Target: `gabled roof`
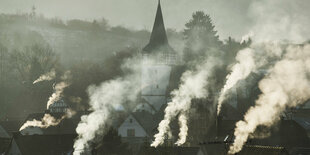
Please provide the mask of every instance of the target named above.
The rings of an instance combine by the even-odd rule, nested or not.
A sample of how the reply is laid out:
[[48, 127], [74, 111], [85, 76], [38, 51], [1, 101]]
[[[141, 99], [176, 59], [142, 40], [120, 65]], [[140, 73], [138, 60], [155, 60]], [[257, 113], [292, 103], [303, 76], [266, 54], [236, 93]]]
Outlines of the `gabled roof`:
[[284, 147], [276, 147], [268, 146], [252, 145], [245, 145], [242, 150], [236, 155], [289, 155], [287, 151]]
[[168, 42], [167, 36], [164, 24], [160, 0], [158, 2], [158, 4], [157, 11], [153, 28], [151, 35], [150, 40], [147, 46], [143, 48], [143, 52], [149, 54], [154, 53], [154, 51], [161, 50], [161, 51], [170, 52], [174, 52], [174, 51], [170, 46]]
[[[76, 134], [76, 132], [75, 130], [79, 122], [82, 115], [87, 114], [84, 112], [78, 112], [70, 118], [67, 118], [63, 120], [56, 126], [51, 126], [45, 129], [42, 128], [41, 130], [43, 131], [43, 135], [62, 134]], [[42, 119], [45, 113], [33, 113], [29, 115], [28, 116], [25, 121], [32, 121], [33, 119], [40, 120]], [[65, 113], [50, 113], [53, 117], [57, 118], [61, 118], [64, 114]], [[35, 129], [34, 127], [33, 129]], [[30, 128], [31, 130], [31, 127]]]
[[72, 152], [74, 140], [77, 136], [76, 134], [68, 134], [48, 135], [38, 135], [24, 136], [19, 133], [14, 133], [14, 134], [13, 138], [17, 145], [21, 153], [21, 154], [30, 155], [54, 154], [63, 154], [67, 153]]
[[21, 120], [16, 120], [12, 121], [2, 121], [1, 120], [0, 125], [7, 133], [8, 134], [10, 135], [8, 136], [12, 136], [12, 132], [16, 132], [20, 130], [19, 129], [23, 123], [23, 121]]
[[154, 115], [146, 111], [140, 111], [132, 113], [132, 115], [143, 128], [147, 133], [150, 136], [152, 136], [154, 129], [156, 129], [157, 125], [159, 122], [157, 119], [155, 119]]
[[8, 149], [11, 143], [11, 138], [0, 138], [0, 154], [6, 152]]

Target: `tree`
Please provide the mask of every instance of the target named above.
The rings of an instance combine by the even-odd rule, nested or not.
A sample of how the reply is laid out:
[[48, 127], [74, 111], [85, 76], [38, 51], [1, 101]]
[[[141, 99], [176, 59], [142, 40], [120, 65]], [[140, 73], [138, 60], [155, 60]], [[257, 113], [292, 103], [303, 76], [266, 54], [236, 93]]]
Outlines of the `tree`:
[[222, 43], [219, 39], [217, 32], [214, 28], [215, 28], [209, 15], [206, 14], [202, 11], [197, 11], [192, 15], [192, 19], [187, 23], [185, 25], [186, 28], [184, 30], [184, 36], [186, 40], [186, 46], [184, 50], [184, 59], [186, 62], [194, 60], [196, 58], [203, 57], [209, 54], [213, 54], [211, 49], [220, 49], [222, 44]]
[[241, 42], [241, 43], [236, 41], [236, 40], [230, 37], [225, 41], [224, 47], [223, 45], [223, 49], [225, 52], [225, 58], [224, 56], [225, 61], [228, 65], [233, 63], [235, 62], [235, 58], [238, 52], [239, 51], [245, 48], [250, 46], [252, 42], [251, 39], [250, 39], [246, 41]]
[[58, 64], [58, 57], [54, 51], [49, 46], [45, 45], [38, 44], [34, 44], [33, 46], [27, 47], [22, 50], [16, 50], [12, 51], [11, 56], [11, 62], [14, 68], [19, 74], [19, 78], [24, 82], [29, 82], [31, 83], [42, 74], [49, 71], [53, 68], [55, 68]]

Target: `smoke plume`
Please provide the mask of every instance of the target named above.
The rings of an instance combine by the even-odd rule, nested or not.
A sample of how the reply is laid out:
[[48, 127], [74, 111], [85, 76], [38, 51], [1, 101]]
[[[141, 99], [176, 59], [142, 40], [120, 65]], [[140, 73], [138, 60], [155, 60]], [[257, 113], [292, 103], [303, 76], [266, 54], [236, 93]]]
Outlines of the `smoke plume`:
[[111, 125], [110, 119], [114, 109], [121, 106], [126, 107], [125, 103], [133, 103], [136, 99], [140, 89], [139, 80], [138, 80], [140, 75], [137, 71], [120, 78], [118, 78], [101, 83], [99, 86], [91, 86], [88, 88], [88, 92], [90, 99], [89, 105], [92, 112], [88, 115], [82, 115], [81, 120], [76, 129], [78, 136], [74, 143], [74, 155], [78, 155], [84, 153], [88, 153], [91, 148], [90, 143], [97, 143], [98, 136], [100, 137], [104, 135], [108, 130]]
[[[54, 118], [53, 116], [49, 114], [45, 114], [43, 118], [41, 120], [37, 120], [35, 119], [31, 121], [27, 121], [27, 122], [23, 124], [19, 131], [21, 131], [26, 128], [30, 126], [43, 128], [47, 128], [50, 126], [55, 126], [59, 124], [63, 119], [73, 117], [71, 116], [75, 114], [76, 113], [70, 110], [67, 110], [66, 114], [59, 119]], [[61, 78], [62, 81], [54, 85], [54, 93], [50, 96], [48, 101], [47, 104], [47, 109], [49, 109], [50, 105], [54, 104], [57, 101], [61, 99], [63, 92], [64, 89], [70, 85], [68, 81], [69, 81], [70, 77], [70, 71], [68, 71], [64, 73], [64, 74]]]
[[167, 108], [166, 106], [164, 118], [159, 124], [158, 128], [158, 132], [155, 136], [154, 135], [155, 139], [151, 145], [151, 146], [156, 147], [164, 143], [165, 137], [169, 133], [171, 132], [169, 125], [172, 120], [179, 114], [179, 123], [181, 128], [179, 135], [179, 139], [175, 144], [180, 145], [185, 144], [187, 135], [188, 128], [187, 126], [188, 118], [186, 114], [190, 111], [191, 103], [192, 99], [197, 98], [203, 98], [208, 96], [208, 92], [206, 88], [209, 84], [208, 79], [212, 74], [213, 69], [216, 65], [220, 65], [222, 63], [217, 58], [211, 57], [206, 60], [204, 64], [200, 65], [196, 65], [196, 70], [189, 70], [184, 73], [181, 78], [181, 83], [178, 89], [172, 92], [172, 101], [168, 103]]
[[225, 99], [225, 95], [226, 96], [228, 91], [236, 85], [238, 81], [246, 78], [255, 68], [256, 67], [254, 57], [253, 55], [254, 53], [253, 49], [249, 48], [247, 48], [238, 52], [237, 56], [236, 57], [237, 63], [232, 67], [232, 71], [226, 78], [226, 83], [221, 91], [218, 104], [217, 114], [219, 114], [221, 109], [222, 104]]
[[278, 121], [280, 120], [280, 115], [284, 112], [286, 108], [296, 107], [298, 105], [302, 104], [310, 98], [310, 82], [309, 78], [310, 72], [310, 45], [306, 45], [302, 47], [300, 46], [290, 46], [286, 48], [286, 52], [282, 60], [278, 61], [271, 70], [269, 74], [263, 79], [259, 83], [259, 87], [262, 93], [256, 101], [255, 106], [250, 108], [245, 115], [243, 121], [236, 122], [236, 128], [234, 134], [236, 138], [235, 139], [234, 143], [230, 148], [229, 153], [233, 154], [239, 152], [242, 148], [244, 144], [247, 140], [250, 134], [254, 133], [257, 127], [261, 125], [263, 126], [270, 127]]
[[52, 69], [51, 71], [45, 74], [41, 75], [38, 79], [33, 82], [33, 84], [35, 84], [39, 82], [45, 81], [49, 81], [55, 78], [56, 77], [56, 73], [55, 69]]
[[58, 119], [49, 114], [45, 114], [43, 118], [40, 120], [33, 119], [32, 121], [28, 121], [22, 125], [22, 127], [18, 130], [21, 131], [30, 126], [35, 127], [43, 128], [47, 128], [51, 126], [55, 126], [59, 124], [63, 119], [67, 118], [71, 118], [75, 113], [75, 112], [71, 110], [67, 110], [66, 114], [60, 118]]
[[47, 110], [51, 104], [52, 106], [52, 104], [60, 99], [62, 95], [64, 89], [69, 86], [69, 84], [65, 82], [62, 82], [55, 84], [54, 89], [54, 93], [50, 96], [48, 101], [47, 104]]

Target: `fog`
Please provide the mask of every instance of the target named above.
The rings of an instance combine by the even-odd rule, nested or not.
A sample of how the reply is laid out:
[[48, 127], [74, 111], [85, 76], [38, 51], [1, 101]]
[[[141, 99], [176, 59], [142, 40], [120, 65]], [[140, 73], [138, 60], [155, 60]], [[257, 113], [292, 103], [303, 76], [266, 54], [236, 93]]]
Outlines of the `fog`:
[[[309, 2], [305, 0], [292, 1], [288, 0], [281, 1], [277, 0], [272, 2], [264, 1], [256, 2], [252, 0], [237, 0], [233, 1], [225, 0], [196, 0], [192, 1], [184, 0], [163, 0], [162, 2], [163, 12], [167, 27], [179, 30], [184, 29], [184, 24], [190, 17], [193, 12], [199, 10], [207, 12], [212, 18], [221, 38], [222, 39], [231, 36], [237, 38], [239, 38], [250, 31], [254, 28], [258, 20], [270, 19], [275, 14], [281, 14], [285, 13], [288, 17], [298, 20], [303, 20], [302, 23], [309, 24], [309, 19], [305, 18], [310, 12], [309, 8], [310, 6]], [[1, 12], [9, 13], [24, 12], [29, 11], [33, 5], [35, 5], [38, 13], [41, 13], [48, 17], [60, 17], [66, 19], [79, 19], [88, 20], [99, 19], [103, 17], [107, 19], [111, 25], [122, 25], [134, 29], [146, 29], [150, 30], [152, 26], [157, 2], [156, 0], [99, 0], [91, 0], [87, 1], [79, 0], [52, 0], [25, 0], [21, 1], [17, 0], [1, 0], [0, 8]]]

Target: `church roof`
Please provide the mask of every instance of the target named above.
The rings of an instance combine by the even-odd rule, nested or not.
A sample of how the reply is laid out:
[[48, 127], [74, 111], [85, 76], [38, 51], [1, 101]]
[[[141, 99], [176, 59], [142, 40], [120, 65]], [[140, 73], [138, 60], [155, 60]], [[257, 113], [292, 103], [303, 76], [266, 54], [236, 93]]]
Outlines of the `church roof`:
[[153, 28], [151, 35], [150, 40], [147, 46], [143, 48], [143, 52], [148, 54], [152, 53], [157, 50], [168, 51], [166, 52], [174, 51], [170, 46], [168, 42], [167, 36], [164, 24], [162, 12], [161, 7], [160, 0], [159, 0], [158, 5], [157, 11]]

